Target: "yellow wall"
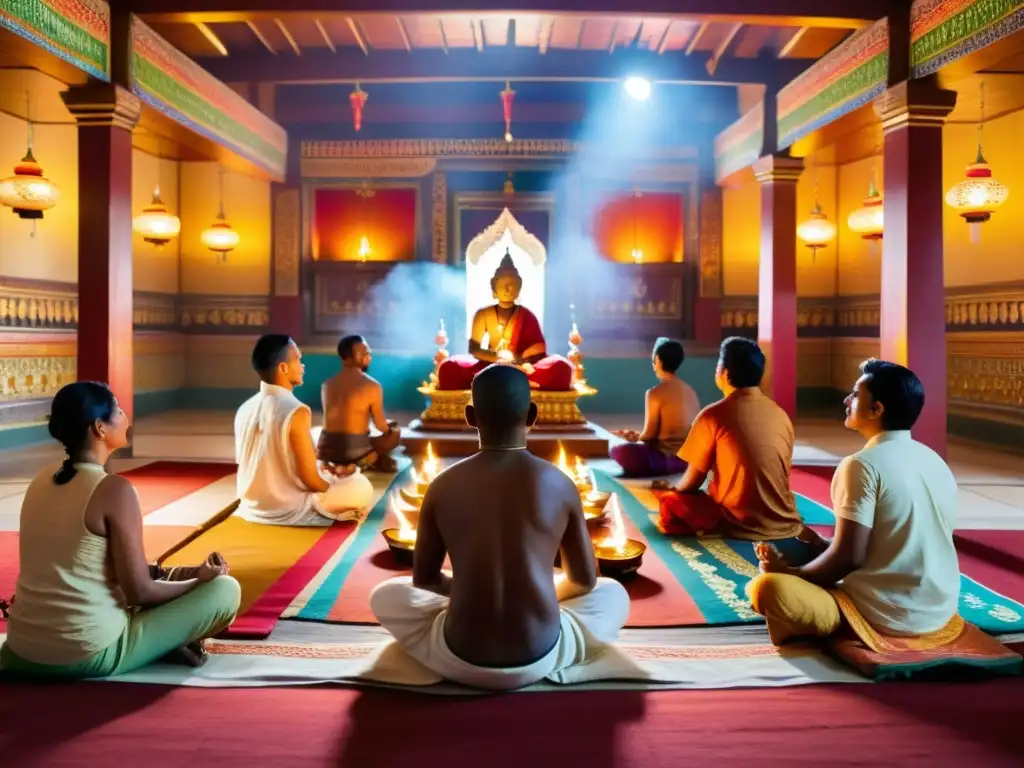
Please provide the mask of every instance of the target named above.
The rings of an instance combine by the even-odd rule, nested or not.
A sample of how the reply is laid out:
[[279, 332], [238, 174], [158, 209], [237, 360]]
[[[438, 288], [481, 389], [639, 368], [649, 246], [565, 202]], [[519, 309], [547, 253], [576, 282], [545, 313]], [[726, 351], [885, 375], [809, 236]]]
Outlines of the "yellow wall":
[[[723, 288], [726, 295], [752, 295], [757, 294], [761, 220], [761, 186], [747, 172], [741, 181], [723, 190]], [[836, 243], [814, 253], [798, 242], [797, 263], [798, 296], [833, 296], [836, 289]], [[836, 169], [832, 166], [815, 164], [808, 158], [806, 168], [798, 183], [797, 190], [798, 223], [807, 217], [813, 208], [815, 193], [815, 177], [817, 177], [818, 201], [831, 222], [836, 223]]]
[[196, 294], [207, 293], [245, 295], [264, 295], [269, 294], [272, 245], [271, 240], [271, 211], [269, 182], [257, 180], [234, 173], [225, 173], [223, 180], [225, 216], [241, 238], [239, 246], [227, 255], [227, 263], [219, 263], [218, 255], [208, 250], [201, 242], [201, 234], [213, 221], [218, 213], [219, 193], [218, 164], [183, 162], [180, 167], [180, 193], [182, 226], [181, 249], [181, 289], [183, 293]]
[[[133, 286], [137, 291], [168, 293], [177, 293], [179, 289], [180, 238], [175, 238], [165, 245], [158, 246], [145, 242], [139, 234], [133, 234]], [[171, 159], [162, 159], [137, 149], [133, 153], [132, 213], [137, 216], [151, 201], [154, 187], [159, 184], [162, 200], [171, 213], [179, 214], [178, 175], [178, 163]]]
[[[61, 199], [55, 207], [45, 212], [42, 220], [37, 221], [34, 236], [32, 221], [20, 219], [5, 207], [0, 212], [0, 276], [77, 283], [78, 233], [78, 163], [76, 127], [70, 125], [35, 125], [34, 154], [46, 177], [61, 190]], [[0, 179], [10, 176], [16, 163], [24, 156], [27, 144], [27, 123], [22, 120], [0, 112]]]
[[[1010, 189], [1009, 199], [992, 215], [992, 219], [980, 226], [980, 239], [977, 244], [971, 243], [968, 226], [955, 210], [944, 205], [944, 269], [946, 286], [963, 286], [1024, 280], [1024, 188], [1024, 164], [1021, 160], [1021, 141], [1024, 137], [1024, 110], [985, 123], [983, 137], [984, 154], [992, 168], [994, 177]], [[977, 125], [952, 124], [945, 126], [943, 134], [943, 182], [946, 190], [964, 178], [965, 167], [975, 159], [978, 136]]]

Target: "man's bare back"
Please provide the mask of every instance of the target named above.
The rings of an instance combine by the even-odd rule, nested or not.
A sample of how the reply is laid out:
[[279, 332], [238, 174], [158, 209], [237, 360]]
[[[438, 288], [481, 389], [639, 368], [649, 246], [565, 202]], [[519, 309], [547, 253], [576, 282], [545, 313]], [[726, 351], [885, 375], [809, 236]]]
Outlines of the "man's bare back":
[[[450, 650], [463, 661], [482, 667], [520, 667], [543, 657], [558, 641], [560, 630], [559, 599], [589, 592], [596, 582], [596, 564], [578, 492], [572, 482], [555, 466], [522, 450], [485, 450], [445, 470], [432, 483], [425, 498], [419, 523], [414, 582], [428, 588], [447, 552], [453, 572], [449, 587], [450, 602], [443, 633]], [[557, 590], [554, 582], [553, 565], [559, 550], [566, 579]]]
[[655, 439], [668, 443], [684, 441], [694, 419], [700, 411], [699, 398], [691, 386], [684, 381], [674, 376], [657, 384], [649, 390], [649, 396], [658, 420], [658, 429]]
[[367, 434], [371, 420], [376, 422], [378, 417], [383, 423], [383, 411], [375, 419], [374, 411], [383, 400], [382, 387], [375, 379], [357, 368], [344, 367], [339, 373], [325, 382], [322, 388], [322, 403], [324, 411], [324, 429], [329, 433], [360, 435]]

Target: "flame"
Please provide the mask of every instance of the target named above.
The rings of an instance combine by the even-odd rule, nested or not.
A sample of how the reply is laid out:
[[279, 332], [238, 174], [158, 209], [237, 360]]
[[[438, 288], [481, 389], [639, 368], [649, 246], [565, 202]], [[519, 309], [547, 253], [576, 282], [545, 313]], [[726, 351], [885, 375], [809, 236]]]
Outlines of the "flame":
[[575, 482], [576, 481], [576, 477], [570, 467], [568, 461], [566, 452], [564, 447], [559, 441], [559, 455], [556, 464], [560, 470]]
[[440, 469], [439, 461], [432, 448], [432, 444], [428, 440], [427, 447], [427, 454], [422, 466], [423, 474], [423, 478], [426, 483], [432, 482], [439, 473]]
[[620, 503], [616, 494], [612, 494], [608, 501], [607, 512], [610, 522], [609, 535], [602, 541], [601, 548], [606, 549], [612, 549], [618, 554], [622, 554], [625, 550], [628, 542]]
[[367, 236], [363, 235], [361, 238], [359, 248], [357, 254], [359, 260], [365, 262], [372, 251]]
[[577, 456], [575, 458], [574, 472], [577, 484], [585, 484], [589, 482], [593, 488], [593, 479], [588, 472], [586, 465], [581, 457]]
[[393, 493], [389, 495], [388, 506], [389, 511], [393, 514], [398, 524], [398, 540], [405, 543], [411, 543], [416, 541], [416, 530], [402, 512]]
[[413, 486], [417, 487], [423, 484], [423, 480], [415, 468], [416, 467], [410, 467], [410, 477], [412, 481]]

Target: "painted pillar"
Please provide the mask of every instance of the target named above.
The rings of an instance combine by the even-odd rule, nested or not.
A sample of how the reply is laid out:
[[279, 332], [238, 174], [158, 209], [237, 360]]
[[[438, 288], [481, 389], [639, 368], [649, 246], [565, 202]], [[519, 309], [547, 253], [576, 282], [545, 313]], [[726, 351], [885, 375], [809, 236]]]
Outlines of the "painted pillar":
[[758, 298], [758, 341], [768, 360], [764, 389], [793, 420], [796, 414], [797, 368], [797, 287], [796, 282], [797, 226], [796, 185], [803, 168], [803, 160], [783, 155], [768, 155], [758, 159], [753, 166], [755, 176], [761, 187], [761, 235]]
[[701, 192], [699, 210], [700, 232], [700, 255], [699, 288], [694, 305], [694, 339], [699, 348], [717, 349], [722, 339], [721, 320], [721, 300], [722, 212], [722, 190], [712, 183]]
[[78, 297], [79, 305], [77, 379], [101, 381], [110, 386], [130, 420], [133, 414], [133, 281], [132, 258], [132, 132], [141, 114], [141, 102], [130, 90], [131, 17], [126, 13], [113, 13], [111, 21], [111, 84], [94, 81], [68, 89], [61, 96], [78, 125]]
[[285, 182], [271, 184], [273, 251], [272, 294], [270, 298], [270, 332], [287, 334], [301, 344], [305, 334], [305, 318], [303, 308], [302, 260], [302, 192], [298, 142], [292, 142], [289, 147], [289, 154]]
[[875, 104], [884, 125], [884, 232], [881, 274], [880, 357], [907, 366], [919, 376], [926, 394], [925, 407], [913, 431], [914, 437], [945, 457], [947, 444], [947, 390], [943, 262], [942, 126], [957, 101], [955, 92], [940, 89], [931, 79], [906, 81], [893, 86]]

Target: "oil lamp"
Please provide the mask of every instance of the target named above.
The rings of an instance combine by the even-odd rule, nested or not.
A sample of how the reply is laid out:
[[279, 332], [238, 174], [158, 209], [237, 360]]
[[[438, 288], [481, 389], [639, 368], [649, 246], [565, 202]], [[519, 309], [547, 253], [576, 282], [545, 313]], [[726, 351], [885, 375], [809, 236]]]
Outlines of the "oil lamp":
[[432, 444], [428, 441], [426, 457], [418, 470], [414, 467], [410, 470], [411, 484], [398, 489], [402, 500], [418, 509], [422, 505], [423, 499], [430, 484], [440, 472], [440, 463], [432, 448]]
[[608, 536], [593, 543], [600, 573], [604, 576], [620, 579], [627, 579], [635, 576], [641, 565], [646, 548], [644, 543], [627, 537], [620, 503], [617, 495], [613, 493], [607, 501], [606, 510], [610, 523]]
[[412, 566], [416, 537], [416, 529], [399, 505], [392, 494], [387, 502], [390, 515], [396, 520], [397, 526], [383, 529], [382, 534], [390, 551], [397, 562], [403, 565]]

